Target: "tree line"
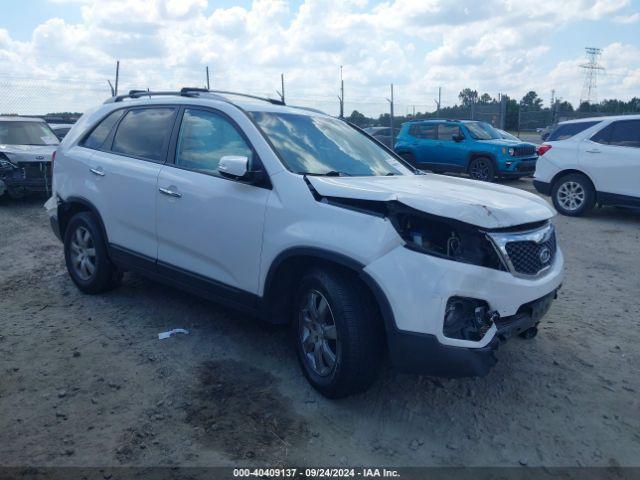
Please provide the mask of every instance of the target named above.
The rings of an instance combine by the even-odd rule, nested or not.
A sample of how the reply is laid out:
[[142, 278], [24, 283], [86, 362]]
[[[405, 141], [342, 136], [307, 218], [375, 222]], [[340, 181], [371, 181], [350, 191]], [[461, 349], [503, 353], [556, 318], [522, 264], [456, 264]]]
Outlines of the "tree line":
[[[640, 97], [635, 97], [628, 101], [613, 99], [607, 99], [595, 104], [583, 101], [576, 109], [569, 101], [556, 99], [553, 105], [544, 106], [542, 98], [534, 91], [527, 92], [519, 101], [506, 95], [499, 98], [492, 96], [486, 92], [481, 94], [476, 90], [465, 88], [458, 95], [458, 103], [452, 106], [441, 107], [439, 112], [418, 112], [414, 114], [400, 115], [394, 115], [394, 125], [398, 126], [404, 122], [414, 120], [439, 118], [462, 119], [467, 119], [471, 117], [470, 113], [473, 108], [481, 109], [493, 105], [497, 113], [501, 107], [501, 102], [505, 102], [505, 130], [518, 130], [521, 114], [538, 113], [541, 118], [548, 118], [552, 121], [556, 121], [564, 115], [568, 116], [593, 114], [600, 115], [635, 113], [640, 112]], [[390, 113], [381, 114], [376, 118], [366, 116], [355, 109], [346, 119], [351, 122], [361, 127], [378, 126], [390, 126]]]

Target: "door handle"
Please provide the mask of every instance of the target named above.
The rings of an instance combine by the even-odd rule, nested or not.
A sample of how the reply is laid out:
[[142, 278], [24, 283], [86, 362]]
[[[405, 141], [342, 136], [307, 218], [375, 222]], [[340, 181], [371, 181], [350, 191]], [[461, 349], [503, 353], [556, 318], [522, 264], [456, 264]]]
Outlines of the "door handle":
[[90, 168], [90, 172], [98, 176], [105, 176], [105, 172], [100, 168]]
[[593, 149], [589, 150], [586, 150], [586, 153], [600, 153], [602, 152], [598, 149]]
[[162, 194], [177, 198], [179, 198], [183, 196], [179, 193], [167, 188], [159, 188], [159, 190]]

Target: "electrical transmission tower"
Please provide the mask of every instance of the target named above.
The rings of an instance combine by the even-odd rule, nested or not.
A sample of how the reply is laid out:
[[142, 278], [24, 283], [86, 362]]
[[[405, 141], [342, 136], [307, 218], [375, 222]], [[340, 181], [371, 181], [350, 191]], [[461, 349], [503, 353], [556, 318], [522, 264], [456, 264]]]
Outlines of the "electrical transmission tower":
[[584, 70], [585, 74], [584, 84], [581, 96], [580, 103], [587, 102], [591, 104], [597, 103], [597, 76], [599, 71], [603, 71], [604, 69], [598, 62], [602, 52], [601, 48], [589, 47], [585, 48], [587, 59], [587, 63], [580, 65], [580, 68]]

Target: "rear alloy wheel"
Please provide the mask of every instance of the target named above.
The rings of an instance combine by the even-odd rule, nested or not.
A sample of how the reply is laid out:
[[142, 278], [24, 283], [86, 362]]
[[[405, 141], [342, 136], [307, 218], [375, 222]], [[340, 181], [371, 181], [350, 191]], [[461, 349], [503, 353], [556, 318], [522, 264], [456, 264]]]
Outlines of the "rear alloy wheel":
[[478, 157], [473, 159], [472, 159], [469, 165], [468, 172], [471, 178], [477, 180], [491, 182], [495, 179], [495, 171], [492, 160], [486, 157]]
[[570, 174], [561, 178], [555, 182], [552, 188], [552, 198], [555, 208], [561, 213], [568, 216], [579, 216], [584, 214], [591, 210], [595, 204], [595, 191], [590, 181], [584, 175], [576, 174]]
[[67, 269], [70, 276], [78, 288], [85, 293], [95, 294], [110, 290], [118, 286], [123, 275], [110, 261], [101, 227], [93, 213], [89, 212], [79, 212], [71, 218], [64, 233], [64, 250]]
[[293, 335], [298, 359], [303, 372], [310, 384], [323, 395], [330, 398], [340, 398], [366, 390], [377, 377], [383, 353], [384, 337], [382, 324], [371, 304], [371, 300], [358, 280], [340, 269], [326, 268], [314, 268], [303, 276], [295, 299], [293, 315]]

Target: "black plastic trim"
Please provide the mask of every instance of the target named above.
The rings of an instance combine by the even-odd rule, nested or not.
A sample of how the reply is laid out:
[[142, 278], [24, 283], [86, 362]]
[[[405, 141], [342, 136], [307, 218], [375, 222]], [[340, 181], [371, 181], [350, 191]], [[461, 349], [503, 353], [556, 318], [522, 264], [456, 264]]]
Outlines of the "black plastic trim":
[[536, 190], [540, 193], [544, 195], [550, 195], [551, 191], [551, 185], [549, 182], [545, 182], [537, 180], [533, 180], [533, 185]]
[[124, 270], [131, 270], [165, 284], [191, 293], [211, 301], [229, 306], [241, 311], [254, 315], [259, 315], [258, 307], [260, 298], [256, 295], [190, 271], [185, 270], [117, 245], [110, 243], [109, 248], [111, 260], [120, 268]]
[[597, 192], [597, 201], [599, 204], [613, 206], [636, 207], [640, 207], [640, 197], [637, 197], [619, 194], [604, 192]]

